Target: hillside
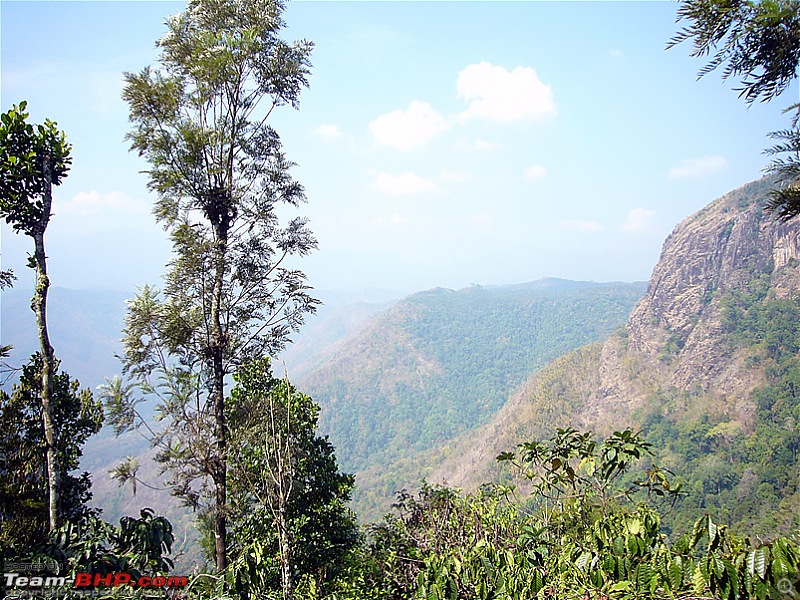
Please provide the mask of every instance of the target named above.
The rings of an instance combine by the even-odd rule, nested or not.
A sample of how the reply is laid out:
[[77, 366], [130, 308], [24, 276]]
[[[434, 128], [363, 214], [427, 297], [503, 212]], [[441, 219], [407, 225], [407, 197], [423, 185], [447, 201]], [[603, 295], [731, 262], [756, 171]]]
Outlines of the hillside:
[[800, 507], [798, 453], [800, 446], [800, 362], [796, 356], [800, 347], [800, 246], [798, 225], [776, 223], [765, 217], [760, 206], [770, 182], [762, 179], [729, 193], [679, 224], [666, 241], [645, 295], [632, 312], [624, 331], [564, 356], [529, 378], [489, 424], [458, 439], [429, 478], [468, 488], [501, 476], [493, 458], [524, 440], [545, 438], [557, 427], [592, 429], [603, 435], [630, 425], [642, 428], [664, 465], [677, 473], [689, 494], [672, 517], [672, 524], [681, 524], [704, 509], [713, 509], [736, 528], [767, 536], [798, 526]]
[[[552, 358], [592, 340], [600, 339], [622, 323], [639, 297], [644, 293], [645, 284], [604, 284], [546, 279], [512, 286], [474, 287], [459, 291], [438, 289], [416, 294], [392, 305], [374, 291], [367, 295], [329, 298], [282, 357], [292, 378], [324, 406], [323, 426], [337, 445], [337, 454], [349, 470], [375, 469], [379, 476], [360, 477], [358, 495], [377, 495], [386, 504], [399, 486], [413, 485], [421, 475], [414, 461], [418, 451], [439, 447], [460, 432], [485, 422], [505, 401], [510, 391]], [[84, 291], [53, 288], [51, 301], [52, 337], [65, 370], [93, 389], [120, 369], [117, 361], [126, 294], [120, 292]], [[167, 493], [142, 488], [135, 498], [109, 478], [108, 471], [127, 455], [142, 456], [141, 479], [154, 484], [162, 479], [148, 457], [146, 441], [134, 433], [116, 439], [106, 430], [86, 444], [82, 465], [94, 473], [94, 503], [105, 507], [105, 517], [114, 521], [144, 503], [165, 511], [182, 529], [191, 516], [169, 508], [174, 501]], [[20, 362], [35, 346], [33, 315], [29, 308], [29, 290], [7, 290], [3, 296], [3, 341], [16, 346], [13, 361]]]
[[379, 504], [386, 508], [397, 488], [414, 486], [421, 476], [416, 457], [427, 450], [440, 447], [462, 432], [484, 423], [505, 403], [511, 391], [550, 360], [591, 341], [600, 339], [622, 324], [645, 289], [644, 284], [576, 282], [556, 279], [546, 279], [531, 283], [489, 288], [475, 286], [461, 290], [435, 289], [408, 297], [335, 346], [332, 358], [299, 380], [298, 385], [322, 405], [321, 429], [331, 437], [343, 468], [358, 472], [357, 508], [369, 510]]

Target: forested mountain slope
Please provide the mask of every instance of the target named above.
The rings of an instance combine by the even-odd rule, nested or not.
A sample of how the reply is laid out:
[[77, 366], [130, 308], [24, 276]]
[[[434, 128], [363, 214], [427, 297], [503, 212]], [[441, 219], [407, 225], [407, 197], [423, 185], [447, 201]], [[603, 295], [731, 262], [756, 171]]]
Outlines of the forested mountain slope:
[[770, 220], [760, 209], [771, 182], [761, 179], [725, 195], [678, 225], [667, 239], [645, 296], [632, 312], [625, 330], [556, 360], [527, 380], [489, 424], [462, 437], [429, 479], [469, 488], [501, 476], [494, 456], [525, 440], [546, 438], [558, 427], [591, 428], [603, 436], [627, 426], [641, 427], [656, 449], [662, 464], [676, 471], [689, 495], [672, 515], [672, 523], [683, 525], [704, 509], [712, 510], [737, 528], [768, 536], [797, 526], [800, 507], [798, 451], [800, 447], [800, 307], [800, 228], [796, 223], [784, 224]]
[[356, 494], [378, 495], [388, 502], [397, 488], [414, 485], [422, 475], [412, 466], [402, 467], [419, 452], [442, 446], [461, 432], [484, 423], [504, 404], [510, 393], [534, 371], [565, 352], [603, 337], [622, 324], [643, 292], [646, 284], [577, 282], [555, 279], [546, 279], [526, 284], [488, 288], [476, 286], [459, 290], [435, 289], [408, 297], [338, 344], [331, 359], [299, 380], [299, 386], [323, 405], [321, 428], [329, 434], [343, 467], [360, 473]]

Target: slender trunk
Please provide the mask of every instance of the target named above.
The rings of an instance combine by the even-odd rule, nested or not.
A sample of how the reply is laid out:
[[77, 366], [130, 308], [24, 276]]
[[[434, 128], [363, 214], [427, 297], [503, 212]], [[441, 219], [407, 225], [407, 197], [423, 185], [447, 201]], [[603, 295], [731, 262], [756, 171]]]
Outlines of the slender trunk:
[[[288, 504], [293, 487], [294, 473], [292, 456], [291, 409], [292, 405], [291, 390], [287, 377], [286, 384], [287, 395], [286, 400], [286, 420], [284, 424], [285, 430], [276, 426], [276, 415], [277, 403], [271, 398], [269, 407], [271, 435], [265, 439], [265, 452], [268, 456], [274, 451], [275, 464], [271, 474], [276, 493], [275, 502], [271, 508], [278, 535], [282, 596], [283, 600], [294, 600], [294, 580], [292, 575], [293, 555], [293, 546], [290, 533]], [[269, 448], [270, 441], [273, 447]]]
[[222, 572], [227, 566], [227, 528], [226, 515], [227, 493], [227, 432], [224, 405], [224, 383], [225, 371], [224, 358], [227, 348], [226, 336], [222, 326], [222, 304], [227, 246], [228, 221], [223, 219], [215, 223], [217, 239], [215, 252], [214, 281], [211, 311], [212, 331], [212, 358], [213, 380], [211, 399], [214, 408], [215, 428], [214, 434], [217, 448], [217, 458], [213, 480], [215, 488], [215, 515], [214, 522], [215, 544], [215, 559], [217, 572]]
[[227, 443], [226, 427], [224, 409], [224, 378], [222, 352], [218, 350], [214, 357], [214, 373], [213, 398], [215, 421], [215, 436], [217, 448], [217, 458], [213, 480], [215, 487], [215, 516], [214, 521], [215, 543], [215, 559], [217, 572], [222, 572], [227, 566], [227, 528], [226, 517], [227, 487], [226, 483], [227, 471], [226, 449]]
[[283, 600], [293, 600], [294, 595], [293, 580], [291, 569], [293, 561], [291, 541], [290, 542], [287, 518], [287, 509], [284, 502], [279, 508], [280, 516], [279, 535], [282, 592]]
[[45, 180], [42, 216], [33, 233], [33, 237], [35, 245], [34, 260], [36, 271], [36, 288], [31, 303], [31, 307], [35, 314], [38, 334], [43, 362], [41, 377], [42, 384], [41, 395], [43, 410], [43, 423], [45, 435], [48, 488], [48, 509], [49, 527], [51, 531], [58, 527], [60, 510], [60, 489], [61, 485], [57, 451], [57, 435], [55, 427], [54, 410], [52, 402], [53, 379], [55, 368], [54, 351], [50, 343], [46, 319], [46, 307], [49, 284], [44, 243], [44, 234], [49, 221], [52, 199], [51, 172], [49, 166], [49, 157], [44, 157], [43, 168]]
[[287, 428], [285, 445], [282, 436], [273, 436], [273, 442], [278, 448], [276, 455], [276, 474], [275, 481], [277, 490], [277, 511], [276, 515], [280, 556], [282, 600], [293, 600], [293, 584], [292, 569], [293, 559], [288, 518], [288, 502], [292, 484], [291, 461], [289, 442], [291, 434]]

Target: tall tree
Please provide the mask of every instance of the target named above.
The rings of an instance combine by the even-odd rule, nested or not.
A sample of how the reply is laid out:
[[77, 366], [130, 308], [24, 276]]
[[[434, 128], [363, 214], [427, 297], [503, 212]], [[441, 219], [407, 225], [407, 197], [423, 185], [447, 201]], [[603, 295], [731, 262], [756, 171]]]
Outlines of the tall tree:
[[[698, 72], [701, 77], [721, 67], [723, 79], [739, 79], [739, 94], [749, 104], [755, 101], [769, 101], [781, 95], [797, 77], [800, 64], [800, 0], [682, 0], [678, 12], [678, 20], [688, 22], [670, 41], [669, 47], [688, 41], [692, 42], [692, 57], [709, 57], [708, 63]], [[785, 112], [794, 114], [789, 128], [768, 134], [778, 142], [764, 152], [775, 157], [768, 169], [777, 175], [781, 184], [772, 191], [767, 207], [778, 219], [787, 220], [800, 214], [800, 102], [788, 107]]]
[[52, 401], [53, 383], [56, 367], [54, 351], [50, 343], [46, 320], [47, 296], [49, 287], [44, 238], [51, 214], [52, 187], [61, 183], [71, 165], [70, 146], [63, 131], [58, 130], [56, 123], [47, 119], [44, 124], [34, 125], [28, 123], [27, 103], [23, 101], [0, 116], [0, 215], [17, 232], [21, 232], [33, 238], [35, 250], [28, 263], [36, 272], [36, 288], [30, 305], [36, 316], [37, 330], [42, 358], [41, 375], [42, 384], [41, 389], [42, 414], [46, 446], [49, 495], [49, 524], [51, 531], [59, 525], [60, 501], [59, 496], [61, 472], [57, 448], [58, 426]]
[[[281, 226], [276, 212], [280, 204], [298, 205], [305, 200], [304, 189], [288, 174], [293, 164], [284, 157], [278, 134], [267, 122], [274, 109], [286, 105], [297, 108], [300, 91], [307, 86], [312, 43], [302, 40], [288, 45], [278, 37], [283, 25], [281, 0], [190, 0], [185, 11], [167, 21], [168, 33], [156, 44], [161, 49], [160, 66], [126, 74], [123, 95], [130, 108], [132, 148], [149, 161], [149, 188], [158, 194], [153, 214], [171, 235], [174, 250], [163, 293], [146, 288], [130, 303], [125, 330], [124, 372], [146, 393], [161, 393], [161, 412], [171, 423], [155, 440], [163, 449], [158, 458], [170, 469], [174, 491], [188, 502], [205, 504], [213, 512], [216, 568], [223, 571], [227, 564], [226, 486], [228, 430], [225, 413], [225, 377], [249, 359], [276, 353], [315, 305], [303, 273], [287, 265], [291, 256], [304, 255], [316, 247], [316, 240], [299, 216]], [[110, 403], [121, 424], [130, 419], [131, 394]]]

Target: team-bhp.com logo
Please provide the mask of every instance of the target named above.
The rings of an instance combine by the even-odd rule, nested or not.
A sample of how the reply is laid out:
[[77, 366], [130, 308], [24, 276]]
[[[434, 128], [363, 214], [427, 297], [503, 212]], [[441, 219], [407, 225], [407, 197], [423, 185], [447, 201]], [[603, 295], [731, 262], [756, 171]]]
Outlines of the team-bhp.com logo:
[[127, 572], [117, 572], [115, 573], [109, 573], [105, 575], [85, 573], [76, 573], [74, 584], [76, 588], [98, 587], [102, 585], [108, 587], [114, 587], [122, 585], [139, 588], [182, 588], [187, 586], [189, 580], [184, 576], [152, 576], [154, 577], [142, 576], [134, 579], [131, 574]]
[[[74, 577], [58, 575], [59, 567], [46, 569], [51, 573], [55, 572], [57, 575], [34, 573], [39, 569], [21, 568], [31, 566], [24, 563], [20, 564], [7, 564], [3, 575], [6, 598], [52, 597], [54, 594], [48, 592], [71, 590], [81, 595], [89, 595], [96, 590], [106, 588], [114, 588], [119, 591], [126, 589], [142, 589], [152, 591], [174, 591], [188, 586], [188, 578], [184, 576], [142, 576], [125, 571], [102, 573], [77, 572]], [[8, 567], [19, 567], [12, 571]]]
[[188, 583], [188, 578], [184, 576], [156, 576], [150, 577], [146, 576], [134, 577], [130, 572], [112, 572], [107, 574], [78, 572], [74, 578], [63, 576], [30, 576], [17, 573], [5, 573], [5, 586], [15, 588], [38, 587], [54, 587], [73, 586], [77, 589], [103, 586], [110, 587], [125, 585], [138, 588], [179, 588], [186, 587]]

